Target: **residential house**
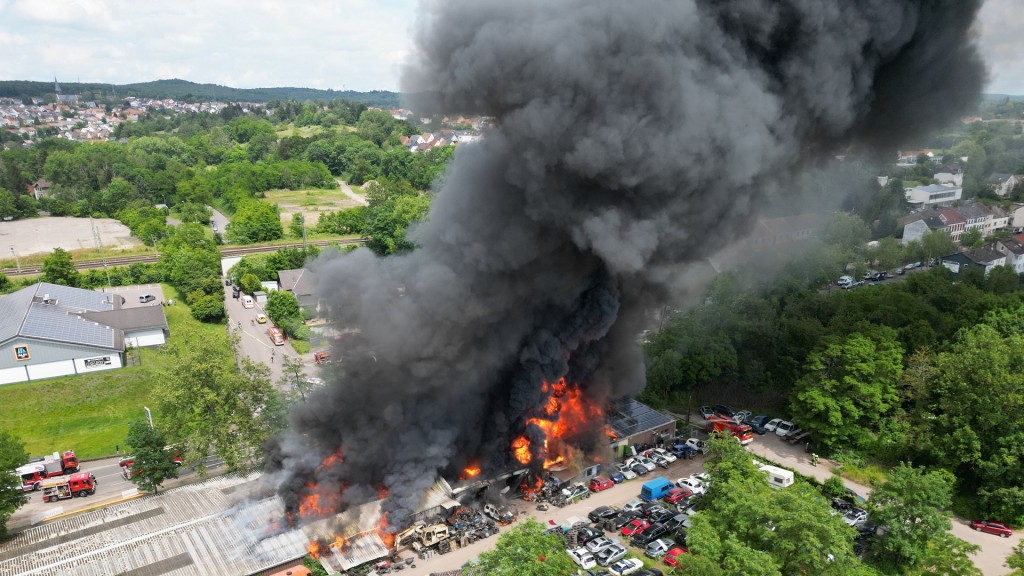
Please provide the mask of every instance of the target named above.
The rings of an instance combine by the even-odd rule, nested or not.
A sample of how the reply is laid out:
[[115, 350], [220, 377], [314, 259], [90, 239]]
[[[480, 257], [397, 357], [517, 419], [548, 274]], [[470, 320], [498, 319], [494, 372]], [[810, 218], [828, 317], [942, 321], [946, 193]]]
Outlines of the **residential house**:
[[940, 263], [957, 275], [963, 272], [970, 267], [983, 267], [986, 277], [993, 268], [1007, 264], [1007, 258], [1005, 254], [989, 247], [983, 247], [978, 249], [952, 254], [941, 258]]
[[933, 152], [929, 150], [903, 150], [898, 151], [897, 158], [898, 163], [903, 164], [916, 164], [919, 157], [923, 155], [931, 159], [935, 156]]
[[780, 244], [814, 237], [822, 223], [819, 214], [802, 214], [798, 215], [768, 219], [764, 218], [758, 219], [751, 239], [758, 245], [769, 245]]
[[947, 225], [939, 217], [938, 211], [934, 210], [921, 210], [901, 219], [897, 222], [903, 227], [902, 243], [905, 244], [912, 241], [920, 241], [926, 232], [937, 230], [947, 230]]
[[934, 175], [934, 179], [940, 184], [961, 187], [963, 183], [963, 172], [936, 172]]
[[49, 197], [53, 183], [44, 179], [40, 179], [32, 185], [32, 192], [36, 200], [40, 200], [46, 197]]
[[911, 188], [905, 190], [907, 202], [921, 207], [928, 207], [940, 205], [948, 205], [961, 199], [962, 195], [962, 187], [937, 184], [923, 186], [918, 186]]
[[960, 235], [966, 230], [966, 222], [962, 216], [955, 210], [951, 208], [947, 208], [940, 211], [938, 215], [938, 219], [943, 225], [942, 229], [948, 231], [954, 242], [959, 242]]
[[1015, 273], [1020, 274], [1024, 273], [1024, 234], [1018, 234], [1011, 238], [997, 241], [994, 247], [1006, 256], [1006, 265], [1011, 267]]
[[314, 289], [316, 282], [316, 275], [304, 268], [299, 269], [287, 270], [282, 270], [278, 272], [278, 285], [280, 290], [291, 292], [303, 308], [317, 308], [317, 300], [314, 294]]
[[1005, 197], [1012, 191], [1015, 185], [1016, 181], [1015, 177], [1011, 174], [999, 173], [995, 173], [990, 176], [988, 181], [993, 190], [998, 196]]
[[1009, 223], [1010, 215], [1001, 206], [987, 206], [983, 205], [981, 206], [988, 214], [983, 233], [983, 237], [989, 237], [995, 232], [1009, 227]]
[[980, 205], [973, 203], [968, 203], [953, 209], [961, 216], [965, 223], [964, 231], [976, 229], [980, 231], [984, 234], [984, 230], [989, 216], [988, 212]]

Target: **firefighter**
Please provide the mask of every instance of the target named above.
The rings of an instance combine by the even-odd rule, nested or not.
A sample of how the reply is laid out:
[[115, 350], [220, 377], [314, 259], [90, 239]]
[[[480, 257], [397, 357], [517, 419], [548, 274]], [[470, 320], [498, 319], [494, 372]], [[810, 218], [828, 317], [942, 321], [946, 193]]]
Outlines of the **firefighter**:
[[816, 467], [818, 463], [819, 459], [818, 455], [816, 453], [812, 453], [811, 458], [811, 465]]

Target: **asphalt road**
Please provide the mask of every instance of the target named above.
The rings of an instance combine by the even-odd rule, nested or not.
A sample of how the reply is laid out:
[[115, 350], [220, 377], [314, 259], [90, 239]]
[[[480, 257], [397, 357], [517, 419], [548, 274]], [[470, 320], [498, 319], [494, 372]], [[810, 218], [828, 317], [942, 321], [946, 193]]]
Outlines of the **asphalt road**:
[[[30, 527], [44, 520], [82, 511], [86, 509], [106, 506], [132, 498], [138, 495], [135, 485], [121, 476], [121, 467], [117, 464], [119, 457], [112, 457], [80, 463], [80, 471], [92, 473], [96, 478], [96, 493], [85, 498], [75, 497], [54, 503], [43, 501], [42, 490], [28, 493], [29, 503], [17, 510], [7, 523], [8, 530], [13, 532]], [[179, 478], [166, 481], [162, 488], [167, 489], [189, 483], [197, 478], [193, 469], [179, 469]], [[209, 456], [205, 463], [208, 474], [217, 474], [223, 471], [221, 460]]]
[[229, 219], [224, 215], [211, 206], [205, 206], [210, 210], [212, 214], [212, 220], [216, 225], [216, 230], [214, 231], [221, 233], [222, 235], [226, 232], [226, 227], [229, 221]]

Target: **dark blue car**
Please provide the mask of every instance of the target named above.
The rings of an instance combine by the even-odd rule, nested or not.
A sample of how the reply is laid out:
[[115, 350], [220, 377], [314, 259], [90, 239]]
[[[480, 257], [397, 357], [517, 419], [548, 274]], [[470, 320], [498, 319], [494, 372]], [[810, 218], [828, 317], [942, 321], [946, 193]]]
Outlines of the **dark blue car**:
[[766, 431], [764, 425], [771, 420], [771, 416], [761, 414], [751, 418], [747, 424], [750, 425], [754, 432], [760, 435], [766, 434]]
[[684, 444], [676, 444], [671, 448], [672, 453], [678, 457], [676, 458], [687, 459], [692, 459], [696, 454], [696, 450], [693, 448]]
[[617, 467], [613, 466], [604, 466], [604, 475], [615, 483], [619, 484], [625, 481], [624, 475], [619, 471]]

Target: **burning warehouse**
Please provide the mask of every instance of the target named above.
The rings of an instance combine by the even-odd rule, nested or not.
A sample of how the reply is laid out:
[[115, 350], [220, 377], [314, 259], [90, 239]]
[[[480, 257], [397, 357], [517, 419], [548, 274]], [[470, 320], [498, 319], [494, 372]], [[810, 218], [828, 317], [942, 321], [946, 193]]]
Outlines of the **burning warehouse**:
[[636, 337], [648, 323], [646, 313], [670, 299], [687, 302], [702, 292], [710, 274], [701, 262], [744, 236], [766, 206], [791, 204], [802, 193], [796, 176], [841, 151], [895, 148], [897, 143], [941, 124], [975, 100], [984, 75], [969, 34], [979, 1], [750, 0], [714, 2], [655, 0], [639, 11], [632, 4], [607, 0], [510, 3], [493, 0], [427, 2], [403, 88], [419, 113], [483, 114], [496, 120], [483, 140], [460, 148], [434, 195], [428, 217], [408, 233], [416, 249], [381, 259], [366, 249], [321, 258], [311, 266], [334, 325], [357, 336], [345, 344], [345, 362], [330, 365], [332, 383], [291, 413], [292, 430], [268, 446], [267, 482], [278, 492], [295, 526], [384, 497], [385, 534], [407, 525], [435, 478], [479, 474], [486, 479], [518, 467], [528, 469], [527, 490], [560, 461], [608, 453], [607, 417], [622, 444], [661, 428], [634, 404], [606, 410], [610, 399], [636, 396], [645, 384], [645, 362]]

